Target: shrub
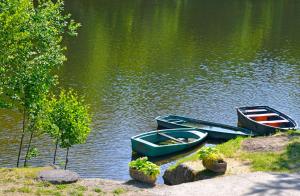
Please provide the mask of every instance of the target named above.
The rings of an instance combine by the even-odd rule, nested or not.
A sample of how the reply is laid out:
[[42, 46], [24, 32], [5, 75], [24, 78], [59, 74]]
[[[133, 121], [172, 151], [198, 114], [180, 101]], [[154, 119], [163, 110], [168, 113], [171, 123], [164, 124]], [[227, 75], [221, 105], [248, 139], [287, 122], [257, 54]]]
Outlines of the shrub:
[[203, 165], [207, 168], [212, 167], [213, 164], [217, 162], [223, 161], [223, 157], [221, 153], [220, 153], [218, 149], [210, 147], [203, 147], [199, 152], [199, 159], [201, 159], [203, 163]]
[[201, 159], [202, 160], [211, 155], [220, 155], [219, 150], [215, 148], [211, 147], [203, 147], [203, 149], [202, 147], [198, 153], [199, 155], [199, 159]]
[[144, 173], [145, 175], [150, 176], [157, 177], [160, 173], [160, 167], [153, 163], [149, 161], [147, 157], [142, 157], [130, 162], [129, 165], [130, 168], [135, 169]]

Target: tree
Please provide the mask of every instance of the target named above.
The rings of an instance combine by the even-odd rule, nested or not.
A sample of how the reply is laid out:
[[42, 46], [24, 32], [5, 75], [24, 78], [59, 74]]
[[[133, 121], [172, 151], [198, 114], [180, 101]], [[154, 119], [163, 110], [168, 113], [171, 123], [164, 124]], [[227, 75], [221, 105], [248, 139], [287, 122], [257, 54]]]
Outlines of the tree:
[[79, 97], [73, 90], [68, 91], [62, 90], [58, 97], [53, 96], [50, 100], [46, 101], [44, 113], [45, 120], [43, 123], [44, 128], [55, 141], [56, 145], [54, 155], [54, 163], [55, 163], [57, 147], [58, 145], [62, 148], [66, 148], [67, 150], [66, 156], [65, 169], [67, 168], [68, 160], [69, 148], [76, 144], [81, 144], [85, 143], [88, 136], [90, 132], [90, 126], [91, 120], [88, 111], [88, 106], [84, 104], [84, 99]]
[[70, 15], [63, 14], [63, 0], [57, 0], [55, 3], [50, 0], [43, 0], [35, 1], [35, 5], [32, 0], [9, 0], [0, 2], [0, 107], [11, 106], [18, 109], [22, 114], [22, 132], [20, 142], [17, 164], [18, 167], [22, 148], [24, 135], [26, 130], [31, 131], [31, 139], [36, 128], [37, 117], [41, 109], [39, 104], [41, 100], [49, 92], [50, 88], [57, 84], [57, 77], [54, 73], [56, 69], [60, 67], [66, 59], [63, 53], [66, 49], [62, 44], [62, 38], [66, 31], [71, 35], [76, 35], [76, 30], [79, 25], [70, 19]]

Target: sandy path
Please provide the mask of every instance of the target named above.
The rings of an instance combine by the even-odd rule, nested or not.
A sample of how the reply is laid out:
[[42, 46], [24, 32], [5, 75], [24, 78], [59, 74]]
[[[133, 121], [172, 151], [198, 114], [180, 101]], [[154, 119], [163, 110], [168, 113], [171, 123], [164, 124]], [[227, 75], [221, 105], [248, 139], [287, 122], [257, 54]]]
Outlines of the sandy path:
[[205, 196], [221, 196], [232, 195], [236, 196], [243, 195], [277, 195], [275, 196], [281, 195], [300, 196], [300, 173], [292, 174], [269, 173], [265, 172], [254, 172], [256, 173], [243, 174], [239, 175], [227, 176], [219, 178], [205, 180], [182, 184], [174, 186], [163, 186], [154, 188], [145, 192], [150, 195], [179, 196], [187, 196], [189, 195], [194, 196], [198, 195]]

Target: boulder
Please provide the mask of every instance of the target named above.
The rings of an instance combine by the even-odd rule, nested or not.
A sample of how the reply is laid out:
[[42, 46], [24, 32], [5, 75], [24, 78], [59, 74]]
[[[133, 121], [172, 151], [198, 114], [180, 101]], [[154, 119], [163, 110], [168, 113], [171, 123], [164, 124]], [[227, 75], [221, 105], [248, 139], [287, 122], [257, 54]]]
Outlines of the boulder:
[[38, 176], [38, 177], [40, 180], [49, 182], [53, 184], [64, 184], [73, 183], [78, 181], [80, 177], [77, 173], [67, 170], [55, 169], [57, 170], [53, 170], [41, 171]]
[[170, 185], [175, 185], [183, 183], [196, 181], [199, 180], [208, 179], [219, 175], [221, 175], [214, 172], [205, 169], [202, 164], [202, 161], [188, 161], [190, 162], [186, 162], [179, 165], [174, 169], [170, 170], [166, 170], [163, 176], [164, 182], [165, 184]]

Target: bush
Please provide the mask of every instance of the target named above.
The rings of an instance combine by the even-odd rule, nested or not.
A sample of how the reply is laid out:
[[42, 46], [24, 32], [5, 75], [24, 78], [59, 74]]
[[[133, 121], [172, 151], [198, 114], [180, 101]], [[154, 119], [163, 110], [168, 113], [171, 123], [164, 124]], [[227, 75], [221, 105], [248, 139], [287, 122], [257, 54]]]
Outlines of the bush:
[[208, 156], [215, 155], [220, 155], [219, 150], [215, 148], [211, 147], [203, 147], [203, 149], [202, 147], [198, 153], [199, 155], [199, 159], [203, 160], [204, 159], [208, 157]]
[[160, 167], [153, 163], [149, 161], [147, 157], [142, 157], [130, 162], [129, 165], [130, 168], [143, 172], [144, 174], [148, 176], [157, 177], [160, 173]]
[[220, 162], [223, 162], [223, 157], [221, 153], [220, 153], [218, 149], [210, 147], [203, 147], [199, 152], [199, 159], [201, 159], [203, 163], [204, 167], [209, 168], [213, 166], [213, 164]]

